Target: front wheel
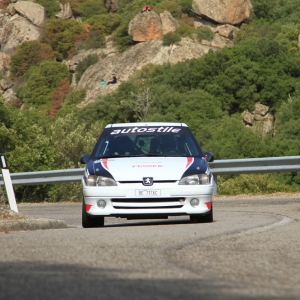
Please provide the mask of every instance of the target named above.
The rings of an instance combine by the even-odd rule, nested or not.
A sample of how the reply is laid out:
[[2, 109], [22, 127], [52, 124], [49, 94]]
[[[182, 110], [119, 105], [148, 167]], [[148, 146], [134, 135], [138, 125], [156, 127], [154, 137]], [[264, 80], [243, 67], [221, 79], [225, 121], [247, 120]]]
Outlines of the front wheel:
[[83, 228], [92, 228], [103, 227], [104, 225], [104, 217], [100, 216], [92, 217], [91, 216], [87, 214], [85, 207], [85, 203], [83, 199], [82, 204], [82, 224]]
[[190, 215], [190, 221], [200, 223], [208, 223], [213, 222], [213, 208], [211, 205], [211, 209], [209, 213], [204, 215], [202, 214], [198, 214]]

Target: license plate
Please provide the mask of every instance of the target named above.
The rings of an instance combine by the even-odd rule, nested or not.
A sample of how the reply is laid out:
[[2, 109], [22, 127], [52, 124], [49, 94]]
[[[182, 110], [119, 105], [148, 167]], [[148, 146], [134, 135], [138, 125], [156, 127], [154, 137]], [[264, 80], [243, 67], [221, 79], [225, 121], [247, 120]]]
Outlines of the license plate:
[[161, 194], [161, 190], [148, 190], [144, 189], [146, 190], [135, 190], [135, 195], [138, 196], [160, 196]]

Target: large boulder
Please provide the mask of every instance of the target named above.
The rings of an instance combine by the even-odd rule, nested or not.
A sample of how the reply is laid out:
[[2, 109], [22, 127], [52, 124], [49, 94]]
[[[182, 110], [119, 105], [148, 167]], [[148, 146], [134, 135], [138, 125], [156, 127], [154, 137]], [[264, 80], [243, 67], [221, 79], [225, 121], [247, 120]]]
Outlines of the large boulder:
[[159, 15], [161, 20], [162, 26], [162, 30], [164, 35], [167, 33], [176, 31], [176, 30], [179, 26], [179, 25], [178, 21], [174, 18], [172, 16], [170, 12], [166, 11], [165, 11]]
[[0, 72], [1, 74], [5, 74], [9, 69], [11, 62], [11, 56], [4, 53], [0, 52]]
[[133, 37], [133, 41], [140, 42], [145, 42], [158, 39], [162, 39], [163, 35], [169, 32], [174, 32], [179, 26], [178, 21], [172, 17], [171, 12], [165, 11], [159, 15], [152, 11], [146, 11], [135, 16], [133, 20], [130, 21], [129, 26], [128, 34]]
[[57, 18], [68, 19], [72, 19], [74, 18], [72, 10], [69, 2], [68, 2], [64, 4], [60, 4], [61, 10], [56, 16]]
[[219, 34], [217, 32], [214, 36], [213, 40], [211, 41], [209, 45], [216, 49], [221, 49], [227, 47], [233, 46], [235, 44], [229, 39], [224, 37]]
[[13, 83], [9, 80], [5, 79], [1, 79], [0, 82], [0, 88], [4, 91], [8, 90], [9, 89], [13, 86]]
[[130, 21], [129, 26], [128, 34], [133, 37], [133, 41], [140, 42], [145, 42], [153, 40], [162, 39], [163, 36], [162, 23], [160, 18], [155, 12], [151, 11], [147, 11], [137, 15]]
[[252, 4], [251, 4], [250, 0], [209, 0], [211, 1], [203, 0], [193, 0], [192, 5], [192, 10], [198, 15], [202, 17], [213, 21], [220, 24], [229, 24], [234, 25], [239, 24], [246, 20], [250, 17], [250, 12], [252, 8]]
[[22, 44], [23, 42], [33, 40], [38, 40], [40, 36], [39, 28], [26, 19], [17, 14], [15, 14], [4, 26], [0, 36], [0, 40], [1, 52], [11, 55], [14, 53], [16, 47]]
[[269, 112], [269, 107], [256, 102], [254, 110], [250, 112], [247, 110], [242, 113], [243, 121], [246, 127], [248, 127], [254, 131], [259, 133], [263, 136], [274, 131], [274, 127], [275, 119], [273, 115]]
[[219, 35], [228, 39], [233, 40], [236, 34], [239, 30], [237, 27], [230, 25], [227, 24], [216, 27], [213, 31], [215, 32], [213, 33], [218, 33]]
[[13, 90], [14, 89], [10, 88], [5, 91], [1, 91], [3, 98], [4, 98], [6, 103], [15, 105], [16, 107], [20, 108], [22, 106], [22, 102], [18, 98], [16, 94]]
[[33, 24], [40, 27], [43, 25], [46, 19], [46, 11], [44, 7], [37, 3], [32, 2], [28, 1], [19, 1], [14, 4], [11, 4], [16, 12], [20, 15], [27, 19]]
[[8, 22], [10, 21], [8, 20], [12, 17], [5, 11], [6, 10], [0, 9], [0, 36], [1, 36], [3, 29], [4, 25]]
[[[161, 64], [169, 62], [173, 64], [188, 59], [196, 58], [206, 54], [209, 50], [209, 47], [195, 42], [187, 38], [175, 44], [167, 47], [163, 46], [161, 40], [155, 40], [148, 42], [140, 43], [120, 54], [102, 59], [97, 63], [91, 66], [85, 71], [76, 88], [78, 89], [85, 88], [87, 92], [86, 99], [79, 105], [82, 107], [94, 101], [97, 97], [111, 92], [115, 90], [121, 82], [126, 82], [138, 70], [148, 64]], [[116, 73], [118, 81], [117, 84], [102, 86], [99, 84], [102, 78], [106, 81], [109, 79], [112, 73]]]

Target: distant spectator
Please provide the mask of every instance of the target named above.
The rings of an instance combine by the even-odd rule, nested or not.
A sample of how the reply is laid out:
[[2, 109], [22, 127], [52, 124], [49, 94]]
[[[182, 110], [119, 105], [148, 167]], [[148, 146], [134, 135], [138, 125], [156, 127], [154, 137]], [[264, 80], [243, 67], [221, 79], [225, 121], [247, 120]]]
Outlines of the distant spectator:
[[105, 83], [104, 79], [101, 79], [100, 85], [106, 85], [106, 81]]
[[112, 84], [116, 84], [117, 83], [117, 79], [115, 74], [112, 74], [112, 78], [107, 82], [107, 85]]
[[152, 9], [152, 7], [148, 5], [144, 5], [146, 6], [143, 6], [143, 8], [141, 12], [142, 13], [147, 11], [151, 11]]

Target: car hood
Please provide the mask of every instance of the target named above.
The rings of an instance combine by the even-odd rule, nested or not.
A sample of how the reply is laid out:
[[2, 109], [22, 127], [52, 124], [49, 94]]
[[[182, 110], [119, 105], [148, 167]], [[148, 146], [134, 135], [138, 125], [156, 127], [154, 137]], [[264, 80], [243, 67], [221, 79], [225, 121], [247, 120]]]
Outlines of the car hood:
[[207, 162], [203, 158], [185, 157], [126, 157], [122, 158], [111, 158], [92, 161], [87, 165], [88, 173], [95, 175], [104, 176], [113, 178], [117, 181], [140, 181], [144, 177], [152, 177], [156, 180], [179, 180], [184, 176], [192, 174], [203, 173], [207, 170], [208, 166]]

